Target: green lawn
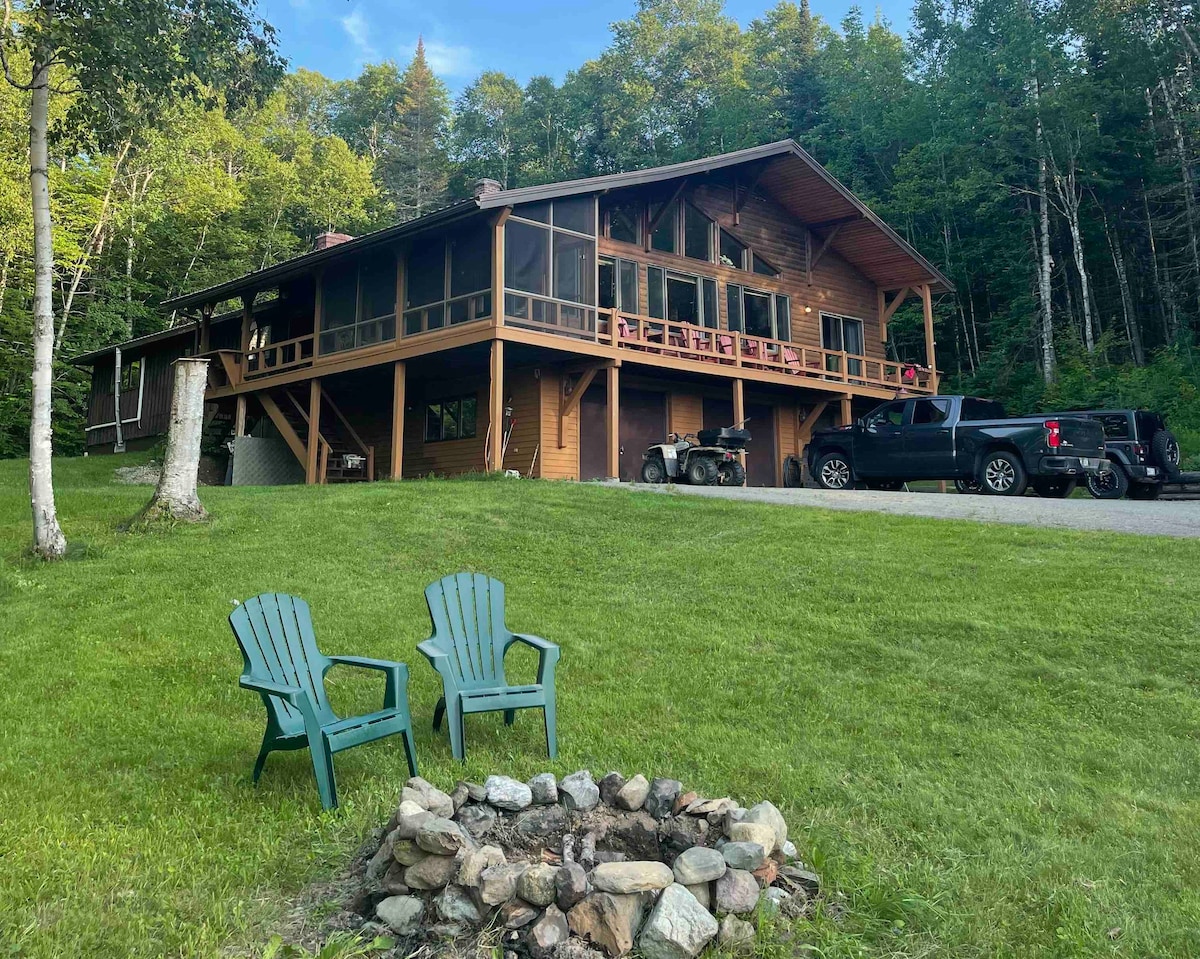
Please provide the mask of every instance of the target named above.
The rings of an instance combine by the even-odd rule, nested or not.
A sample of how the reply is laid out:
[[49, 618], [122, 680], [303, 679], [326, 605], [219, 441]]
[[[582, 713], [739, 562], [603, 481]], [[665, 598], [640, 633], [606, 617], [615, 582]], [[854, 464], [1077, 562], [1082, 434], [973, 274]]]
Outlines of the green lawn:
[[[146, 535], [117, 532], [151, 492], [110, 483], [114, 458], [59, 463], [59, 512], [76, 549], [71, 561], [42, 567], [20, 557], [30, 534], [24, 462], [0, 462], [0, 954], [96, 957], [256, 954], [296, 892], [344, 866], [361, 839], [391, 811], [406, 773], [399, 741], [385, 741], [337, 756], [341, 810], [321, 815], [306, 754], [275, 755], [257, 791], [248, 782], [264, 719], [258, 698], [236, 688], [240, 659], [225, 620], [235, 601], [268, 588], [307, 596], [324, 650], [409, 660], [421, 771], [439, 785], [500, 770], [524, 778], [542, 769], [666, 773], [713, 795], [774, 799], [786, 813], [801, 851], [845, 897], [847, 915], [799, 930], [825, 956], [1200, 956], [1200, 702], [1200, 543], [741, 504], [529, 481], [437, 481], [350, 487], [203, 490], [211, 524]], [[423, 585], [460, 568], [488, 571], [508, 583], [510, 625], [559, 641], [559, 761], [547, 766], [537, 717], [525, 713], [509, 731], [498, 716], [470, 719], [465, 770], [427, 725], [439, 688], [413, 646], [428, 634]], [[372, 708], [382, 693], [377, 678], [333, 671], [335, 706]]]

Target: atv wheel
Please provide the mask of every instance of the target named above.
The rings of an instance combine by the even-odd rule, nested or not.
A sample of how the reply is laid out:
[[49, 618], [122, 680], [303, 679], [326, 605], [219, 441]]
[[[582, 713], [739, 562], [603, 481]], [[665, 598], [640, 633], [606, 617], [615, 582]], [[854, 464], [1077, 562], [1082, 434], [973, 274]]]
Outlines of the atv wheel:
[[960, 494], [980, 494], [984, 491], [978, 480], [974, 479], [958, 479], [954, 481], [955, 490]]
[[1037, 479], [1032, 482], [1035, 493], [1041, 498], [1069, 498], [1075, 489], [1078, 482], [1074, 479]]
[[1130, 484], [1128, 477], [1122, 468], [1114, 463], [1110, 463], [1110, 469], [1103, 472], [1087, 474], [1086, 483], [1088, 491], [1093, 498], [1107, 500], [1115, 500], [1123, 498], [1129, 490]]
[[991, 495], [1018, 496], [1023, 495], [1028, 484], [1027, 474], [1020, 460], [1015, 454], [1001, 450], [989, 454], [984, 458], [980, 476], [981, 485], [984, 492]]
[[1163, 490], [1163, 484], [1146, 484], [1139, 483], [1135, 484], [1131, 484], [1129, 490], [1129, 498], [1135, 500], [1148, 501], [1158, 499]]
[[652, 484], [660, 484], [666, 482], [667, 476], [664, 462], [660, 456], [654, 456], [644, 461], [641, 471], [641, 478], [643, 483]]
[[687, 469], [688, 482], [692, 485], [701, 486], [707, 486], [716, 485], [718, 481], [718, 466], [712, 459], [705, 457], [697, 457], [692, 460]]
[[834, 452], [825, 455], [818, 461], [815, 471], [815, 478], [817, 483], [821, 488], [833, 490], [843, 490], [852, 488], [853, 484], [852, 473], [849, 460], [842, 453]]
[[740, 487], [745, 485], [746, 475], [745, 469], [739, 461], [735, 459], [730, 461], [725, 461], [718, 465], [718, 476], [717, 483], [721, 486], [727, 486]]
[[1155, 461], [1164, 471], [1169, 479], [1173, 479], [1179, 474], [1180, 448], [1177, 439], [1173, 433], [1167, 430], [1161, 430], [1155, 433], [1151, 441], [1151, 448]]

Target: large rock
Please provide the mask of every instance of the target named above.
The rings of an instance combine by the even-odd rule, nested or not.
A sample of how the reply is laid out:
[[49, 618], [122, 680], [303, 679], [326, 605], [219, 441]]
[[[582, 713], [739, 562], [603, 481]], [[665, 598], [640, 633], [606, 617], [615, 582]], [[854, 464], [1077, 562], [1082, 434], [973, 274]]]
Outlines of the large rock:
[[557, 780], [554, 774], [548, 772], [535, 775], [528, 783], [534, 804], [545, 805], [556, 803], [558, 799], [558, 793]]
[[567, 912], [587, 895], [588, 889], [588, 883], [587, 876], [582, 866], [576, 863], [565, 863], [556, 873], [556, 903], [562, 911]]
[[600, 781], [598, 785], [601, 801], [610, 806], [616, 806], [616, 798], [620, 791], [626, 784], [626, 779], [620, 772], [610, 771]]
[[382, 891], [389, 896], [406, 895], [411, 891], [404, 880], [404, 872], [406, 867], [398, 862], [393, 861], [382, 878], [381, 885]]
[[644, 775], [637, 774], [626, 782], [618, 792], [615, 798], [615, 805], [623, 809], [632, 811], [641, 809], [649, 793], [650, 785]]
[[667, 818], [660, 823], [658, 828], [661, 843], [664, 848], [664, 859], [672, 863], [675, 856], [693, 846], [705, 845], [710, 828], [706, 819], [682, 815]]
[[381, 901], [376, 907], [376, 915], [390, 930], [398, 935], [405, 936], [415, 933], [419, 927], [425, 908], [424, 904], [420, 899], [410, 896], [391, 896]]
[[704, 802], [705, 800], [700, 799], [698, 793], [694, 791], [688, 791], [677, 796], [672, 806], [672, 814], [678, 814], [688, 809], [688, 807], [694, 803]]
[[404, 871], [404, 881], [411, 888], [421, 890], [434, 890], [443, 888], [453, 879], [459, 868], [459, 860], [450, 856], [430, 855], [408, 868]]
[[640, 895], [615, 895], [603, 892], [593, 892], [569, 911], [568, 916], [569, 930], [575, 935], [589, 940], [611, 957], [623, 956], [631, 950], [645, 911], [645, 898]]
[[522, 864], [512, 864], [504, 863], [487, 868], [481, 873], [479, 885], [480, 895], [483, 902], [496, 907], [515, 897], [517, 881], [526, 867]]
[[751, 873], [740, 869], [730, 868], [715, 884], [715, 904], [717, 913], [729, 913], [742, 914], [752, 912], [757, 904], [759, 893], [759, 887], [757, 881]]
[[721, 850], [726, 862], [731, 868], [752, 871], [762, 866], [766, 858], [766, 851], [758, 842], [738, 842], [732, 841], [723, 845]]
[[753, 950], [755, 931], [753, 926], [750, 922], [740, 919], [731, 913], [721, 919], [718, 935], [718, 940], [721, 945], [734, 952], [747, 952]]
[[534, 924], [529, 933], [529, 940], [535, 950], [539, 950], [544, 954], [553, 949], [557, 944], [566, 940], [570, 934], [566, 914], [554, 905], [549, 905], [540, 919]]
[[491, 867], [505, 864], [506, 858], [503, 851], [498, 846], [486, 845], [479, 848], [467, 851], [460, 857], [457, 881], [460, 885], [476, 889], [480, 884], [482, 873]]
[[455, 822], [446, 818], [433, 818], [424, 823], [418, 831], [416, 838], [417, 845], [422, 849], [432, 854], [453, 856], [461, 849], [472, 847], [474, 843], [465, 831]]
[[484, 785], [486, 790], [487, 802], [500, 809], [515, 812], [525, 809], [533, 802], [531, 788], [524, 783], [507, 776], [489, 776], [486, 780]]
[[532, 839], [543, 839], [560, 836], [566, 830], [568, 822], [566, 811], [561, 805], [551, 805], [549, 806], [536, 806], [521, 813], [516, 817], [515, 826], [518, 833]]
[[457, 814], [456, 818], [458, 823], [475, 839], [480, 839], [488, 833], [495, 824], [498, 816], [496, 809], [489, 805], [481, 804], [470, 804], [463, 807]]
[[657, 819], [662, 819], [671, 814], [674, 802], [682, 790], [682, 783], [677, 780], [662, 778], [656, 778], [651, 781], [647, 797], [644, 804], [645, 810]]
[[568, 810], [585, 811], [592, 809], [598, 804], [600, 797], [599, 789], [593, 780], [589, 770], [580, 770], [562, 779], [558, 786], [561, 802]]
[[732, 824], [729, 830], [729, 838], [734, 842], [751, 842], [759, 844], [764, 850], [764, 855], [769, 854], [775, 849], [776, 839], [775, 831], [771, 826], [764, 823], [743, 820]]
[[547, 864], [539, 863], [529, 866], [519, 877], [516, 888], [516, 894], [522, 899], [535, 906], [546, 907], [556, 900], [556, 883], [558, 868]]
[[430, 819], [435, 818], [433, 814], [416, 803], [410, 800], [403, 800], [393, 816], [396, 838], [409, 839], [414, 839], [421, 826]]
[[703, 883], [695, 884], [684, 886], [696, 899], [698, 903], [708, 911], [712, 911], [712, 883]]
[[509, 929], [515, 929], [523, 927], [534, 921], [538, 916], [540, 911], [528, 903], [518, 898], [514, 898], [503, 905], [500, 911], [500, 918], [505, 927]]
[[455, 814], [467, 803], [470, 798], [470, 793], [468, 783], [460, 779], [456, 784], [455, 788], [449, 794], [454, 808]]
[[364, 877], [368, 884], [374, 884], [381, 880], [394, 860], [394, 846], [398, 840], [394, 830], [384, 838], [380, 846], [367, 865]]
[[712, 882], [720, 878], [726, 872], [727, 864], [721, 852], [707, 847], [696, 846], [685, 850], [675, 859], [673, 866], [675, 880], [684, 885]]
[[638, 938], [638, 950], [647, 959], [693, 959], [718, 933], [718, 923], [708, 911], [700, 905], [696, 898], [681, 885], [675, 883], [662, 891]]
[[787, 840], [787, 824], [778, 809], [768, 801], [763, 801], [749, 808], [741, 821], [747, 823], [761, 823], [771, 827], [775, 835], [775, 844], [767, 850], [767, 854], [782, 849], [783, 845]]
[[430, 854], [418, 846], [415, 839], [398, 839], [393, 846], [394, 860], [406, 866], [415, 865]]
[[472, 924], [479, 923], [483, 918], [482, 912], [467, 888], [456, 884], [451, 884], [446, 886], [434, 901], [436, 912], [445, 922]]
[[410, 778], [402, 792], [402, 800], [408, 799], [416, 803], [436, 816], [449, 819], [455, 812], [453, 801], [449, 795], [419, 776]]
[[600, 891], [619, 895], [623, 895], [660, 890], [670, 886], [674, 880], [672, 869], [661, 862], [650, 861], [603, 863], [596, 866], [590, 876], [593, 887]]

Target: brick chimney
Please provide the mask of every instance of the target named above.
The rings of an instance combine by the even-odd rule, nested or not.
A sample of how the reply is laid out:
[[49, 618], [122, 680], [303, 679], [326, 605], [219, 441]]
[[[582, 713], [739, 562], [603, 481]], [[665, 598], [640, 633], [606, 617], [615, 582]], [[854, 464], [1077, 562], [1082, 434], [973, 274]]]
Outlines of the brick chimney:
[[330, 231], [326, 231], [318, 235], [315, 240], [313, 248], [315, 252], [326, 249], [354, 239], [352, 235]]
[[480, 178], [475, 183], [473, 193], [474, 198], [478, 199], [504, 191], [501, 183], [495, 179], [485, 178]]

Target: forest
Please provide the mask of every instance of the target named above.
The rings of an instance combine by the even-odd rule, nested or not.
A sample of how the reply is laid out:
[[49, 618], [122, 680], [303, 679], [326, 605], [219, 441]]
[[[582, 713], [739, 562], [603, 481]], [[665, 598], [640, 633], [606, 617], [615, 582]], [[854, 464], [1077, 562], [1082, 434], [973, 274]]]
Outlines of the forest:
[[[1071, 406], [1136, 403], [1165, 411], [1193, 461], [1200, 450], [1200, 197], [1195, 180], [1200, 131], [1195, 73], [1200, 58], [1194, 8], [1172, 0], [916, 0], [907, 37], [853, 8], [835, 25], [783, 0], [743, 27], [715, 0], [639, 0], [630, 18], [613, 23], [605, 50], [561, 80], [538, 76], [523, 84], [501, 72], [485, 71], [453, 98], [418, 45], [410, 62], [367, 64], [356, 78], [338, 81], [278, 61], [269, 24], [261, 24], [257, 69], [238, 72], [240, 49], [228, 50], [231, 80], [195, 77], [151, 98], [137, 82], [108, 89], [98, 110], [94, 79], [75, 61], [56, 62], [48, 125], [49, 191], [53, 232], [53, 424], [57, 454], [82, 452], [86, 376], [67, 361], [79, 353], [184, 320], [159, 309], [162, 300], [304, 252], [325, 229], [357, 234], [417, 216], [468, 194], [475, 179], [487, 175], [511, 187], [651, 166], [793, 137], [951, 277], [958, 289], [935, 305], [939, 364], [945, 371], [944, 390], [995, 396], [1016, 412]], [[34, 314], [34, 227], [30, 204], [30, 84], [17, 82], [31, 67], [9, 4], [2, 35], [9, 83], [0, 83], [0, 457], [25, 456], [29, 448]], [[919, 356], [920, 320], [914, 305], [892, 322], [894, 350]]]

